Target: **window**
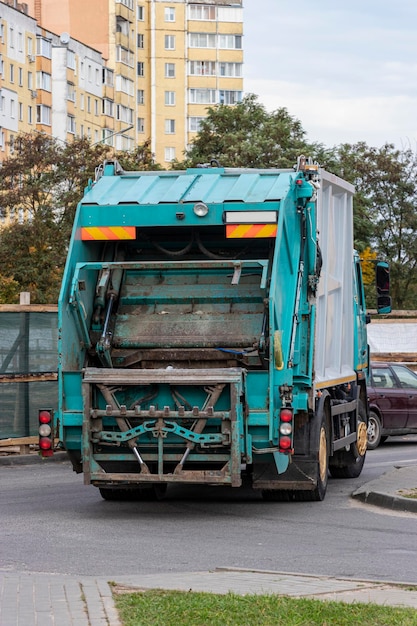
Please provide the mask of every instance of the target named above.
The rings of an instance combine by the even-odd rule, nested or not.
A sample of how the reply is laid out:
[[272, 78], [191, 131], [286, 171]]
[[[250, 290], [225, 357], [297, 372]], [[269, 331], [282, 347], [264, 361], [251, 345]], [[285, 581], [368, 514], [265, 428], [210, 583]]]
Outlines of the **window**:
[[14, 81], [14, 64], [11, 63], [10, 66], [9, 71], [10, 69], [10, 82], [13, 83]]
[[216, 20], [216, 7], [212, 6], [196, 5], [190, 5], [190, 19], [197, 20]]
[[104, 98], [102, 102], [102, 111], [104, 115], [112, 117], [114, 116], [114, 102], [111, 100]]
[[165, 122], [165, 134], [175, 134], [175, 119], [166, 119]]
[[137, 34], [137, 48], [139, 49], [143, 49], [144, 47], [144, 35], [142, 34]]
[[175, 8], [171, 7], [165, 7], [165, 21], [168, 22], [174, 22], [175, 20]]
[[190, 61], [189, 66], [189, 71], [190, 75], [208, 76], [212, 76], [216, 75], [216, 63], [213, 61]]
[[75, 134], [76, 130], [76, 126], [75, 117], [70, 115], [68, 115], [67, 118], [67, 131], [72, 134]]
[[46, 125], [50, 125], [51, 123], [51, 108], [45, 105], [37, 105], [36, 110], [37, 108], [37, 123]]
[[173, 35], [165, 35], [165, 49], [168, 50], [175, 50], [175, 36]]
[[18, 48], [19, 52], [23, 52], [23, 34], [24, 33], [20, 32], [18, 34]]
[[121, 46], [116, 46], [116, 61], [127, 65], [130, 67], [134, 67], [134, 57], [133, 53], [129, 50]]
[[142, 105], [144, 104], [144, 90], [142, 89], [138, 89], [137, 92], [137, 104]]
[[51, 57], [51, 41], [48, 40], [42, 37], [37, 37], [37, 54], [39, 55], [50, 59]]
[[99, 115], [99, 101], [100, 100], [96, 99], [94, 101], [94, 115], [97, 116]]
[[23, 68], [18, 67], [18, 78], [19, 86], [22, 87], [23, 85]]
[[137, 20], [139, 21], [143, 21], [144, 19], [144, 7], [142, 6], [137, 6]]
[[68, 49], [67, 52], [67, 67], [70, 69], [74, 70], [76, 69], [76, 65], [75, 54], [74, 52]]
[[113, 87], [114, 83], [114, 71], [108, 68], [103, 68], [102, 74], [103, 84], [108, 86]]
[[51, 92], [51, 74], [45, 72], [39, 71], [40, 72], [36, 72], [36, 85], [38, 89], [40, 89]]
[[72, 102], [75, 102], [75, 97], [76, 93], [75, 90], [75, 86], [73, 83], [69, 82], [67, 82], [67, 99]]
[[242, 64], [240, 63], [221, 62], [219, 65], [220, 76], [229, 77], [242, 77]]
[[138, 133], [144, 133], [145, 122], [144, 118], [137, 118], [137, 129]]
[[165, 63], [165, 77], [168, 78], [175, 78], [175, 64], [173, 63]]
[[11, 26], [9, 29], [9, 44], [10, 48], [14, 48], [15, 46], [15, 35], [14, 30]]
[[200, 129], [201, 122], [206, 118], [203, 117], [190, 117], [189, 120], [189, 131], [192, 132], [198, 132]]
[[27, 114], [28, 119], [28, 123], [31, 124], [33, 123], [33, 110], [32, 106], [28, 106], [27, 113], [28, 111], [28, 116]]
[[28, 80], [28, 89], [30, 89], [30, 91], [33, 87], [33, 76], [32, 72], [28, 72], [28, 76], [27, 74]]
[[18, 113], [19, 121], [23, 121], [23, 104], [19, 102], [18, 105]]
[[174, 91], [165, 91], [165, 105], [168, 106], [174, 106], [176, 102], [176, 95]]
[[242, 35], [219, 35], [219, 49], [242, 49]]
[[133, 110], [123, 105], [119, 104], [118, 104], [116, 108], [116, 118], [117, 120], [125, 122], [129, 124], [132, 124], [133, 120]]
[[216, 104], [216, 90], [212, 89], [190, 89], [189, 92], [190, 99], [190, 103], [197, 104]]
[[219, 93], [219, 100], [220, 104], [232, 105], [242, 101], [242, 92], [240, 91], [234, 91], [220, 90]]
[[165, 105], [168, 106], [174, 106], [175, 104], [175, 91], [166, 91], [165, 94]]
[[11, 118], [15, 118], [16, 114], [15, 109], [15, 104], [16, 104], [14, 99], [11, 99], [10, 102], [10, 116]]
[[144, 63], [142, 62], [137, 62], [137, 76], [139, 76], [143, 77], [144, 75]]
[[165, 151], [164, 149], [165, 155], [165, 160], [166, 162], [170, 162], [174, 160], [176, 155], [176, 151], [175, 147], [165, 147]]
[[84, 94], [82, 93], [80, 93], [80, 108], [83, 112], [84, 108]]
[[116, 91], [122, 92], [133, 97], [134, 93], [134, 82], [130, 79], [119, 74], [115, 78], [115, 87]]
[[133, 0], [116, 0], [116, 3], [118, 3], [122, 4], [131, 10], [133, 10]]
[[122, 35], [127, 36], [129, 35], [129, 23], [127, 20], [120, 16], [116, 16], [116, 31], [117, 33], [121, 33]]
[[91, 97], [89, 96], [87, 96], [87, 112], [90, 113], [91, 113]]
[[190, 33], [189, 38], [189, 44], [190, 48], [216, 48], [216, 35], [211, 33]]

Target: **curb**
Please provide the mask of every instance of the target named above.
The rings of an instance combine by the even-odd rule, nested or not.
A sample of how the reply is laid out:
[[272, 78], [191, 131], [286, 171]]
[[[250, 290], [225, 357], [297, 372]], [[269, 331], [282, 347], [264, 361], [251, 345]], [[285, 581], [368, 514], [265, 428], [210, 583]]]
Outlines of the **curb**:
[[405, 511], [417, 513], [417, 500], [400, 496], [396, 496], [376, 491], [367, 491], [366, 486], [354, 492], [351, 497], [365, 503], [397, 511]]

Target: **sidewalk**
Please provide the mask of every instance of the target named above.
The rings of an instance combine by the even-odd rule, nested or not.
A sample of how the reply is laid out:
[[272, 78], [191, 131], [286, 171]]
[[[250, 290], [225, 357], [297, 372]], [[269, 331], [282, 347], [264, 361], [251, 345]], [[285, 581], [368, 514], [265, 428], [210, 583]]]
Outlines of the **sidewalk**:
[[[354, 602], [417, 608], [417, 586], [387, 582], [348, 579], [223, 567], [201, 572], [182, 572], [120, 576], [113, 580], [115, 592], [122, 593], [128, 590], [144, 590], [157, 588], [218, 593], [256, 594], [267, 593], [297, 597], [304, 597], [347, 602]], [[121, 626], [112, 597], [111, 577], [79, 577], [56, 574], [28, 573], [0, 571], [0, 626]], [[394, 468], [375, 480], [364, 485], [353, 493], [352, 497], [366, 503], [396, 510], [417, 513], [417, 466]], [[0, 457], [0, 465], [44, 462], [35, 455], [28, 455], [29, 458], [17, 457]], [[59, 453], [54, 460], [65, 461], [65, 453]], [[412, 494], [413, 498], [404, 497], [406, 493]]]
[[[213, 571], [158, 574], [118, 577], [114, 589], [117, 594], [129, 591], [140, 591], [158, 588], [188, 591], [200, 591], [223, 594], [230, 591], [239, 594], [271, 594], [347, 602], [353, 602], [417, 608], [417, 590], [411, 590], [400, 584], [275, 572], [247, 570], [235, 568], [217, 568]], [[79, 577], [33, 573], [14, 573], [0, 572], [0, 626], [121, 626], [112, 598], [112, 590], [107, 578]]]

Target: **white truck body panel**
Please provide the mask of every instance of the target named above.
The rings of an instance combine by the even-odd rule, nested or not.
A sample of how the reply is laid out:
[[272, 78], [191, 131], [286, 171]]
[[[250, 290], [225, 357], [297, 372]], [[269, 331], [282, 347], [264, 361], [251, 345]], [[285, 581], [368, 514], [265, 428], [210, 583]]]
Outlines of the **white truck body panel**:
[[323, 262], [317, 295], [315, 353], [314, 360], [315, 384], [316, 388], [327, 387], [334, 381], [335, 384], [355, 379], [354, 364], [353, 289], [353, 202], [354, 186], [332, 174], [322, 170], [320, 174], [321, 187], [318, 193], [317, 221], [318, 227], [318, 238]]

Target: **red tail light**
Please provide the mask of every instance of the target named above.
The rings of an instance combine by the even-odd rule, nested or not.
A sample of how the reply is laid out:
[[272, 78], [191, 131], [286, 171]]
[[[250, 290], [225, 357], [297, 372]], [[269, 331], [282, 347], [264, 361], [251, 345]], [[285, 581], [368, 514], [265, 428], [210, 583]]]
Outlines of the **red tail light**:
[[279, 439], [279, 451], [283, 453], [289, 454], [293, 453], [292, 443], [293, 439], [293, 413], [292, 409], [286, 408], [282, 408], [280, 412]]
[[53, 413], [52, 409], [43, 409], [39, 410], [38, 417], [38, 425], [39, 445], [40, 455], [43, 457], [53, 456]]

